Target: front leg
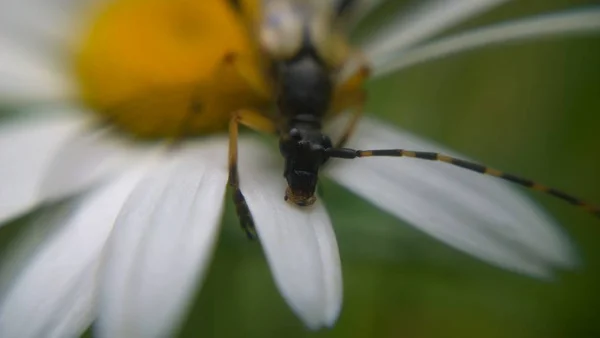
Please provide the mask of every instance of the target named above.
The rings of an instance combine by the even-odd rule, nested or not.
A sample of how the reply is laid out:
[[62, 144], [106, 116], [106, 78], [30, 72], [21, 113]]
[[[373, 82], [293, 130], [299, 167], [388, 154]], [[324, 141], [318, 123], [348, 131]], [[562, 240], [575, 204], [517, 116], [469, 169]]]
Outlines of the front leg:
[[337, 148], [340, 148], [344, 146], [353, 133], [358, 123], [364, 112], [364, 107], [366, 100], [366, 92], [363, 86], [370, 73], [370, 69], [367, 64], [363, 62], [356, 72], [349, 77], [343, 82], [338, 84], [335, 90], [333, 100], [333, 112], [342, 112], [348, 109], [352, 109], [351, 117], [338, 141], [333, 145]]
[[240, 187], [239, 181], [238, 164], [238, 148], [239, 124], [242, 124], [254, 130], [271, 134], [276, 132], [276, 127], [273, 121], [257, 112], [250, 110], [240, 110], [233, 114], [229, 126], [229, 153], [228, 162], [229, 172], [228, 185], [233, 188], [233, 200], [235, 204], [238, 217], [242, 228], [250, 239], [256, 239], [256, 233], [252, 216]]

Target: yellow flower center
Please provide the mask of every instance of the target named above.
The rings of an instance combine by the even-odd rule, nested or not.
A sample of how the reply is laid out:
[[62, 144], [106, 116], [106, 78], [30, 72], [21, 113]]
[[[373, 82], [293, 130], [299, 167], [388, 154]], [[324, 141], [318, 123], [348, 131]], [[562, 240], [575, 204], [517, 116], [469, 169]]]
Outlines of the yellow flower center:
[[253, 41], [240, 16], [226, 0], [114, 0], [96, 14], [78, 44], [76, 63], [76, 73], [84, 99], [103, 118], [138, 136], [149, 137], [176, 137], [194, 135], [225, 129], [233, 111], [244, 108], [264, 109], [269, 102], [268, 98], [255, 93], [225, 59], [232, 54], [241, 56], [253, 67], [256, 74], [261, 74], [259, 61]]

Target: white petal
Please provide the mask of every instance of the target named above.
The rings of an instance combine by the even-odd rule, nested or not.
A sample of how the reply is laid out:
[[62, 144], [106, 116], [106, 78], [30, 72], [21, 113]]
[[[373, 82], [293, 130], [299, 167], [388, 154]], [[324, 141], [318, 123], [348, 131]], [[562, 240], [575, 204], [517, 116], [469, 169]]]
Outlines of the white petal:
[[2, 34], [13, 37], [17, 40], [27, 44], [29, 38], [33, 42], [43, 43], [45, 39], [56, 43], [56, 38], [64, 37], [67, 33], [65, 26], [69, 18], [64, 15], [64, 5], [71, 1], [37, 1], [27, 0], [23, 1], [15, 0], [4, 0], [0, 6], [0, 26]]
[[395, 20], [366, 41], [362, 48], [376, 71], [379, 66], [382, 58], [393, 52], [406, 49], [411, 46], [419, 43], [459, 23], [506, 2], [508, 0], [482, 0], [478, 1], [466, 0], [436, 0], [432, 1], [422, 1], [415, 7], [398, 16]]
[[416, 64], [444, 57], [453, 54], [468, 51], [473, 49], [496, 44], [512, 42], [516, 40], [537, 39], [569, 35], [598, 33], [600, 29], [600, 8], [588, 8], [581, 10], [556, 13], [503, 23], [473, 30], [443, 39], [412, 49], [395, 53], [390, 53], [380, 58], [375, 66], [375, 76], [406, 68]]
[[41, 181], [56, 152], [63, 142], [83, 128], [85, 122], [76, 115], [55, 115], [51, 116], [41, 115], [36, 118], [30, 118], [19, 120], [0, 126], [0, 183], [0, 224], [28, 210], [39, 202], [37, 194]]
[[210, 260], [219, 228], [227, 177], [226, 166], [227, 140], [203, 141], [183, 150], [171, 153], [169, 157], [162, 160], [162, 164], [146, 177], [130, 197], [118, 218], [111, 240], [102, 279], [101, 301], [97, 332], [100, 337], [169, 337], [180, 323], [199, 283], [202, 279]]
[[63, 62], [72, 57], [72, 52], [81, 37], [79, 35], [87, 29], [90, 22], [90, 15], [98, 14], [98, 8], [109, 0], [3, 0], [0, 5], [0, 105], [5, 106], [57, 103], [73, 100], [77, 95], [76, 87], [70, 76], [71, 64]]
[[319, 200], [313, 207], [299, 208], [284, 202], [285, 181], [282, 177], [283, 166], [280, 161], [274, 159], [270, 151], [256, 142], [246, 141], [240, 149], [240, 162], [239, 166], [241, 187], [253, 216], [258, 234], [277, 286], [287, 302], [308, 327], [315, 329], [325, 326], [332, 326], [338, 317], [342, 301], [342, 280], [339, 254], [335, 236], [329, 217], [323, 205]]
[[[91, 323], [95, 315], [95, 307], [98, 282], [97, 277], [101, 254], [119, 211], [127, 197], [142, 177], [145, 167], [139, 167], [131, 170], [113, 182], [91, 193], [73, 204], [70, 210], [56, 210], [58, 216], [51, 218], [44, 217], [36, 220], [40, 226], [53, 229], [42, 243], [33, 247], [27, 242], [37, 242], [38, 231], [29, 232], [17, 245], [17, 250], [31, 250], [24, 261], [18, 258], [24, 256], [23, 252], [5, 258], [2, 269], [14, 272], [9, 276], [2, 274], [4, 278], [11, 277], [6, 289], [1, 290], [2, 300], [0, 304], [0, 336], [4, 338], [49, 337], [70, 337], [79, 336]], [[19, 267], [10, 267], [11, 263], [20, 265], [21, 272], [14, 274]]]
[[99, 3], [108, 2], [106, 0], [9, 0], [3, 0], [0, 4], [0, 32], [5, 35], [24, 45], [36, 45], [40, 47], [61, 50], [66, 54], [66, 48], [76, 34], [80, 33], [79, 25], [86, 19], [91, 9]]
[[[353, 0], [352, 8], [351, 9], [342, 20], [348, 21], [345, 23], [345, 27], [351, 32], [356, 26], [358, 24], [383, 2], [382, 0]], [[342, 0], [334, 1], [334, 2], [339, 4]]]
[[56, 200], [80, 192], [94, 184], [98, 184], [102, 180], [106, 179], [139, 161], [155, 149], [146, 145], [134, 144], [107, 129], [99, 129], [95, 130], [85, 130], [75, 135], [65, 142], [57, 152], [43, 179], [40, 189], [40, 199], [45, 200]]
[[45, 54], [25, 47], [18, 40], [10, 39], [0, 35], [0, 106], [9, 106], [23, 104], [32, 104], [31, 99], [37, 103], [46, 102], [61, 102], [73, 96], [73, 88], [65, 72]]
[[[540, 277], [548, 276], [553, 265], [567, 267], [575, 264], [576, 259], [568, 240], [552, 220], [548, 217], [533, 203], [506, 183], [492, 177], [481, 175], [442, 163], [406, 158], [387, 158], [379, 157], [334, 162], [329, 173], [332, 178], [384, 210], [406, 221], [417, 228], [450, 245], [496, 265]], [[380, 149], [399, 148], [424, 151], [436, 151], [464, 158], [437, 145], [370, 119], [364, 119], [349, 145], [361, 149]]]

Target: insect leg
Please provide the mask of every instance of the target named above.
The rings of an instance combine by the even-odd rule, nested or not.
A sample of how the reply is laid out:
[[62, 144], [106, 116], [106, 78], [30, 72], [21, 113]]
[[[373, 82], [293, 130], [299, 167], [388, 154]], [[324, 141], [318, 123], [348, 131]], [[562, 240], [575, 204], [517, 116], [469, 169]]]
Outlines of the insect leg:
[[269, 119], [257, 112], [249, 110], [240, 110], [235, 113], [230, 121], [229, 128], [229, 153], [228, 162], [229, 172], [228, 185], [233, 188], [233, 198], [236, 208], [236, 212], [240, 221], [240, 225], [250, 239], [256, 239], [256, 234], [253, 219], [243, 194], [240, 189], [238, 167], [238, 145], [239, 123], [257, 131], [268, 133], [275, 133], [276, 129], [275, 124]]
[[340, 148], [344, 146], [349, 138], [353, 133], [358, 123], [364, 112], [364, 107], [366, 100], [366, 92], [363, 87], [364, 81], [368, 78], [370, 71], [369, 67], [364, 63], [358, 70], [343, 83], [338, 86], [334, 95], [334, 111], [343, 111], [347, 109], [352, 109], [352, 114], [350, 119], [338, 141], [336, 142], [335, 147]]
[[361, 98], [361, 102], [359, 103], [353, 108], [350, 120], [345, 127], [343, 132], [338, 140], [335, 145], [336, 148], [342, 148], [346, 144], [348, 140], [352, 135], [355, 130], [358, 123], [364, 112], [364, 102], [366, 101], [364, 93]]

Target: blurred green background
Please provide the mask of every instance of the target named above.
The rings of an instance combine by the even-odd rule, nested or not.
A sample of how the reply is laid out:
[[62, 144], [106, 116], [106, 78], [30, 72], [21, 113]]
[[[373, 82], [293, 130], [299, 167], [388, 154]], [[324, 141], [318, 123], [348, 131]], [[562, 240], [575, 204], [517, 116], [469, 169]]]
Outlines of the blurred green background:
[[[562, 224], [578, 248], [584, 263], [578, 271], [561, 272], [553, 282], [543, 282], [491, 267], [446, 246], [382, 212], [330, 181], [324, 183], [325, 199], [338, 235], [344, 273], [344, 305], [339, 321], [333, 329], [316, 332], [307, 332], [277, 292], [259, 245], [246, 241], [239, 230], [233, 207], [229, 204], [223, 234], [209, 275], [183, 333], [187, 337], [515, 337], [600, 337], [600, 222], [582, 211], [548, 197], [530, 194]], [[600, 36], [559, 38], [491, 47], [420, 65], [369, 84], [369, 112], [411, 131], [435, 140], [494, 167], [520, 174], [569, 191], [600, 204]], [[569, 9], [591, 1], [513, 1], [452, 31], [539, 13]], [[403, 5], [396, 1], [370, 19], [375, 21], [391, 7]]]
[[[564, 337], [600, 337], [600, 222], [582, 211], [545, 196], [529, 194], [561, 223], [581, 253], [583, 265], [579, 270], [561, 272], [554, 281], [540, 281], [495, 268], [448, 247], [384, 213], [325, 178], [325, 199], [338, 237], [344, 273], [344, 304], [338, 323], [333, 329], [316, 332], [307, 331], [284, 302], [274, 284], [259, 243], [247, 241], [240, 229], [232, 204], [228, 205], [221, 237], [211, 269], [181, 334], [185, 337], [489, 337], [543, 338]], [[490, 47], [423, 64], [369, 83], [369, 112], [401, 127], [446, 145], [493, 167], [522, 175], [569, 192], [600, 205], [600, 48], [600, 36], [558, 38]], [[514, 18], [590, 5], [593, 1], [555, 0], [528, 0], [514, 2], [471, 20], [445, 34]], [[393, 7], [400, 7], [408, 2], [393, 0], [369, 19], [371, 23], [379, 21]], [[8, 236], [0, 236], [0, 248]]]

